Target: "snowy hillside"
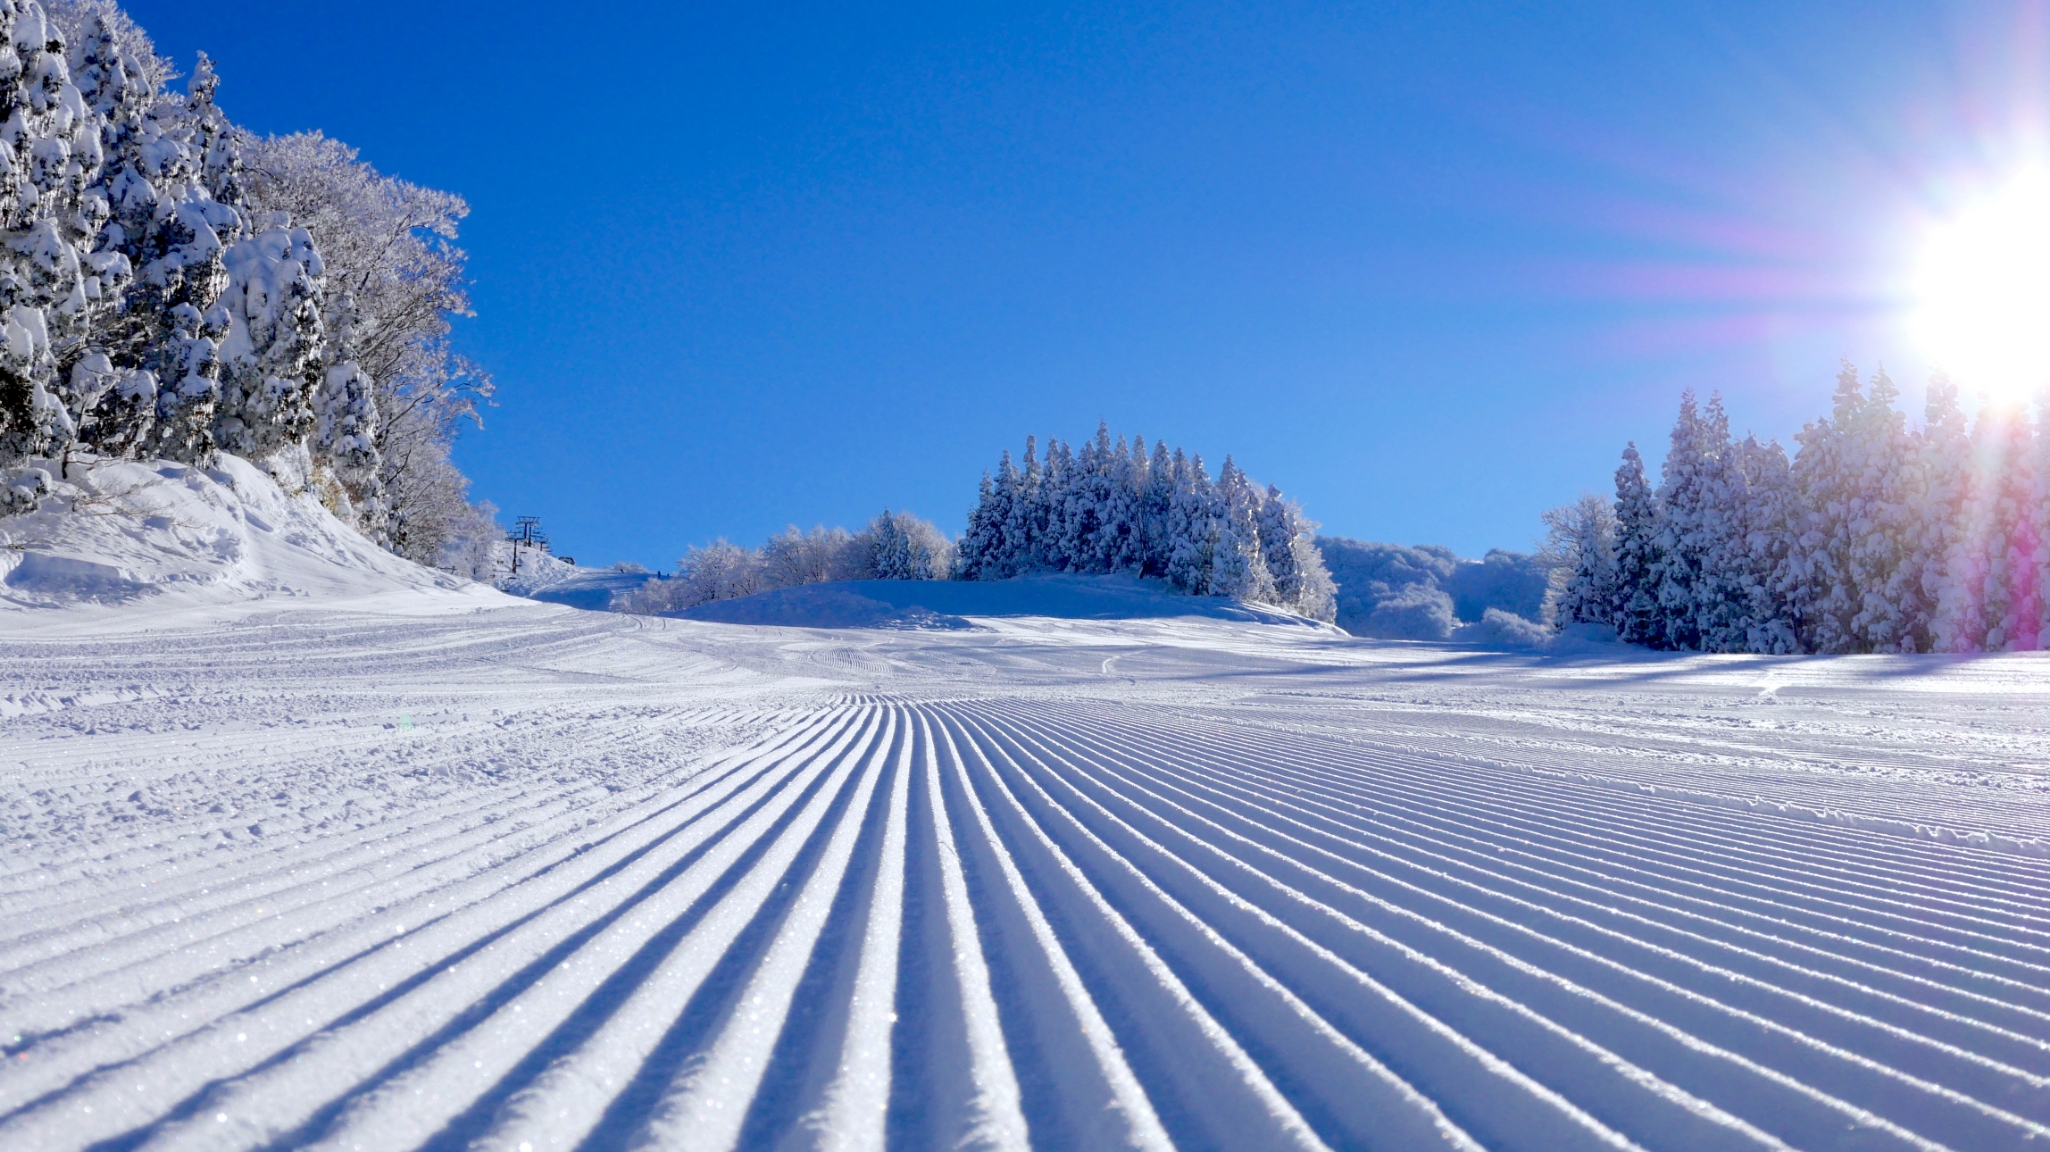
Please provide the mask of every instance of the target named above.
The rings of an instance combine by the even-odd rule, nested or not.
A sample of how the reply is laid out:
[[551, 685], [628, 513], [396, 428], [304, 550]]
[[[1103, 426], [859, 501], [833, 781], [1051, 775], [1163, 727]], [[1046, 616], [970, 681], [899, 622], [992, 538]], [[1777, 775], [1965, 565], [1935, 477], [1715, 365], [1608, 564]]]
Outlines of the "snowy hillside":
[[[993, 1148], [2022, 1149], [2050, 1140], [2050, 776], [2049, 663], [2037, 658], [1534, 656], [1354, 640], [1320, 627], [1173, 616], [1086, 620], [952, 611], [970, 628], [828, 631], [586, 613], [486, 594], [462, 612], [293, 597], [149, 616], [147, 633], [71, 607], [0, 638], [0, 1148]], [[219, 529], [245, 554], [234, 580], [300, 580], [272, 568], [278, 524]]]
[[[637, 565], [619, 565], [597, 569], [580, 567], [538, 549], [519, 547], [520, 569], [517, 573], [504, 570], [501, 578], [495, 582], [500, 589], [513, 595], [593, 611], [609, 610], [616, 596], [631, 592], [649, 581], [653, 575]], [[512, 546], [500, 543], [501, 554], [509, 557]]]
[[143, 613], [117, 611], [124, 608], [147, 609], [148, 618], [182, 607], [287, 598], [348, 599], [432, 591], [460, 597], [497, 597], [486, 589], [395, 557], [336, 520], [310, 492], [289, 497], [264, 470], [225, 454], [211, 470], [165, 461], [110, 460], [72, 466], [69, 480], [57, 479], [36, 512], [0, 518], [0, 620], [40, 621], [51, 607], [96, 608], [139, 623]]

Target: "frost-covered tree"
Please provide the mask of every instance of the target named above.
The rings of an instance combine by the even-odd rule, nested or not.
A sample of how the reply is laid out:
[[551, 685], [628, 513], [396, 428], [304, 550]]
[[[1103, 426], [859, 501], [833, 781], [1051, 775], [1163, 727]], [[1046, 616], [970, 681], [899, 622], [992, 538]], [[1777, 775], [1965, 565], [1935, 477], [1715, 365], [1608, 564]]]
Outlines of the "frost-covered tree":
[[1661, 647], [1681, 649], [1701, 648], [1703, 615], [1714, 606], [1719, 594], [1707, 562], [1711, 541], [1717, 531], [1713, 484], [1715, 464], [1727, 441], [1727, 428], [1716, 424], [1713, 413], [1704, 420], [1691, 391], [1684, 393], [1656, 496], [1660, 510], [1658, 544], [1652, 569], [1652, 583], [1658, 611]]
[[1101, 422], [1095, 436], [1076, 452], [1058, 438], [1046, 441], [1042, 466], [1037, 438], [1028, 437], [1021, 469], [1005, 454], [996, 473], [984, 477], [960, 547], [955, 576], [966, 579], [1000, 579], [1031, 572], [1128, 573], [1162, 579], [1177, 591], [1191, 594], [1231, 596], [1278, 605], [1316, 619], [1331, 620], [1336, 614], [1335, 587], [1314, 538], [1315, 525], [1274, 486], [1260, 487], [1230, 459], [1216, 483], [1211, 481], [1200, 459], [1160, 442], [1149, 453], [1143, 437], [1115, 438]]
[[1259, 602], [1275, 602], [1276, 591], [1259, 536], [1261, 493], [1227, 455], [1217, 487], [1217, 521], [1212, 551], [1212, 570], [1209, 581], [1212, 594]]
[[95, 371], [73, 376], [70, 368], [90, 353], [95, 324], [112, 292], [99, 273], [112, 277], [126, 272], [125, 266], [96, 267], [91, 248], [104, 220], [104, 205], [85, 195], [102, 162], [98, 119], [72, 81], [62, 32], [33, 0], [0, 0], [0, 195], [0, 467], [15, 465], [31, 456], [56, 456], [69, 450], [98, 394], [79, 394], [73, 386], [98, 387], [106, 378]]
[[1984, 651], [2035, 650], [2046, 640], [2045, 582], [2050, 579], [2050, 495], [2042, 476], [2050, 454], [2041, 423], [2015, 404], [1983, 402], [1968, 434], [1955, 389], [1939, 376], [1930, 386], [1922, 427], [1911, 429], [1894, 404], [1899, 394], [1883, 370], [1864, 382], [1848, 363], [1839, 374], [1829, 416], [1804, 426], [1793, 460], [1776, 444], [1731, 440], [1718, 402], [1698, 411], [1685, 400], [1658, 493], [1647, 492], [1634, 448], [1617, 474], [1615, 619], [1626, 639], [1655, 646], [1758, 653]]
[[857, 578], [896, 580], [931, 580], [947, 578], [952, 568], [952, 545], [934, 525], [911, 514], [886, 509], [854, 538], [855, 555], [863, 566]]
[[1611, 502], [1598, 494], [1588, 493], [1569, 504], [1554, 508], [1541, 515], [1549, 536], [1542, 557], [1551, 566], [1552, 576], [1543, 611], [1544, 618], [1559, 629], [1576, 623], [1614, 627], [1617, 596], [1617, 519]]
[[677, 572], [669, 578], [649, 581], [640, 588], [620, 598], [617, 607], [625, 611], [650, 614], [679, 611], [707, 602], [752, 595], [761, 590], [761, 558], [757, 551], [730, 543], [722, 537], [707, 545], [690, 547], [679, 561]]
[[816, 526], [808, 532], [801, 532], [792, 524], [781, 533], [772, 537], [761, 547], [763, 588], [774, 589], [837, 580], [858, 578], [867, 562], [855, 555], [855, 537], [844, 529]]
[[[243, 183], [252, 213], [284, 212], [318, 243], [328, 285], [323, 321], [331, 333], [347, 333], [347, 347], [331, 346], [327, 363], [354, 362], [372, 385], [381, 483], [395, 494], [416, 490], [402, 475], [410, 460], [432, 458], [413, 449], [418, 442], [449, 442], [493, 392], [488, 375], [452, 349], [452, 320], [472, 314], [465, 278], [465, 253], [454, 243], [468, 207], [461, 197], [383, 175], [343, 143], [314, 132], [268, 138], [238, 137]], [[394, 537], [420, 535], [414, 512], [401, 496], [391, 495], [382, 530]]]
[[1790, 538], [1787, 525], [1795, 502], [1790, 460], [1777, 441], [1761, 444], [1752, 436], [1732, 447], [1732, 458], [1739, 477], [1729, 490], [1742, 493], [1742, 502], [1731, 517], [1732, 534], [1725, 537], [1714, 561], [1723, 571], [1739, 602], [1738, 615], [1724, 637], [1722, 650], [1774, 654], [1798, 652], [1798, 630], [1792, 602], [1780, 593], [1789, 576]]
[[1275, 602], [1311, 619], [1329, 622], [1336, 618], [1336, 586], [1316, 545], [1317, 523], [1306, 518], [1297, 502], [1287, 499], [1276, 486], [1268, 485], [1259, 513], [1258, 531], [1263, 557], [1273, 581]]
[[1952, 579], [1953, 554], [1961, 547], [1959, 523], [1969, 490], [1971, 453], [1969, 431], [1953, 384], [1941, 375], [1929, 383], [1923, 425], [1916, 447], [1918, 481], [1908, 515], [1914, 531], [1913, 544], [1904, 561], [1913, 606], [1909, 610], [1908, 633], [1918, 651], [1957, 651], [1967, 606], [1962, 602], [1963, 583]]
[[1623, 640], [1660, 647], [1666, 640], [1658, 598], [1660, 531], [1658, 505], [1646, 478], [1640, 454], [1633, 443], [1629, 443], [1615, 475], [1617, 538], [1617, 565], [1615, 625]]
[[1971, 437], [1970, 483], [1961, 509], [1959, 545], [1951, 554], [1951, 579], [1959, 585], [1948, 631], [1954, 651], [2019, 651], [2040, 647], [2041, 603], [2036, 574], [2038, 566], [2036, 524], [2040, 514], [2030, 420], [2017, 405], [1987, 404], [1979, 412]]
[[460, 198], [383, 177], [344, 146], [313, 133], [262, 141], [234, 126], [216, 102], [219, 79], [203, 54], [183, 91], [172, 91], [173, 68], [112, 0], [0, 0], [0, 360], [0, 469], [39, 455], [68, 461], [73, 446], [91, 455], [161, 456], [199, 464], [226, 450], [262, 463], [287, 483], [312, 486], [388, 548], [425, 560], [440, 554], [439, 526], [478, 521], [476, 508], [451, 519], [448, 448], [455, 422], [489, 392], [489, 380], [449, 349], [450, 318], [469, 313], [454, 225], [467, 210]]

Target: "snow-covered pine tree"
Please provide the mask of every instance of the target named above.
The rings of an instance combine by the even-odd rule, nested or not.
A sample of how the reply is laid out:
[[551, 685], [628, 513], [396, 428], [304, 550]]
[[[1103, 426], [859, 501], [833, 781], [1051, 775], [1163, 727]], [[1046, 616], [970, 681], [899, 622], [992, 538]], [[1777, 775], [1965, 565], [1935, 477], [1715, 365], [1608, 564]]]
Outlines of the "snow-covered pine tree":
[[1734, 522], [1742, 547], [1726, 550], [1722, 563], [1733, 573], [1741, 603], [1741, 640], [1727, 650], [1774, 654], [1798, 652], [1798, 634], [1791, 604], [1779, 591], [1787, 579], [1790, 545], [1787, 523], [1794, 498], [1790, 463], [1784, 450], [1775, 440], [1762, 445], [1752, 436], [1732, 446], [1733, 459], [1741, 473], [1745, 500]]
[[1705, 577], [1714, 511], [1709, 472], [1718, 448], [1712, 430], [1703, 420], [1691, 389], [1683, 394], [1657, 494], [1659, 537], [1650, 581], [1658, 611], [1659, 647], [1686, 650], [1701, 648], [1701, 620], [1704, 607], [1714, 594]]
[[1040, 553], [1035, 566], [1052, 571], [1064, 571], [1080, 550], [1079, 537], [1075, 520], [1078, 509], [1072, 506], [1080, 478], [1075, 455], [1066, 441], [1049, 437], [1043, 463], [1044, 473], [1040, 491], [1043, 522]]
[[1315, 543], [1316, 523], [1304, 517], [1300, 504], [1285, 497], [1278, 487], [1269, 485], [1262, 497], [1259, 515], [1258, 532], [1262, 553], [1273, 581], [1275, 602], [1310, 619], [1330, 622], [1336, 618], [1336, 586]]
[[1704, 454], [1700, 477], [1703, 499], [1697, 524], [1699, 567], [1693, 597], [1697, 646], [1705, 652], [1741, 652], [1749, 648], [1750, 602], [1745, 590], [1750, 570], [1748, 527], [1752, 494], [1746, 464], [1730, 437], [1727, 415], [1717, 393], [1700, 414], [1700, 441]]
[[1174, 481], [1164, 536], [1167, 558], [1163, 575], [1170, 586], [1190, 595], [1208, 595], [1212, 566], [1212, 551], [1215, 540], [1212, 486], [1200, 456], [1188, 457], [1177, 447], [1171, 463]]
[[1905, 562], [1912, 545], [1907, 517], [1913, 458], [1903, 415], [1893, 406], [1899, 392], [1882, 367], [1872, 378], [1847, 439], [1845, 458], [1848, 465], [1844, 495], [1848, 501], [1845, 529], [1848, 545], [1843, 558], [1856, 608], [1849, 623], [1852, 651], [1900, 651], [1904, 640], [1912, 643], [1904, 614], [1909, 578]]
[[1110, 498], [1109, 481], [1112, 448], [1106, 423], [1100, 422], [1096, 436], [1084, 444], [1074, 461], [1074, 472], [1067, 496], [1064, 533], [1065, 571], [1099, 573], [1109, 571], [1105, 522]]
[[1951, 563], [1955, 554], [1961, 562], [1959, 525], [1970, 484], [1971, 443], [1967, 423], [1958, 402], [1956, 386], [1940, 374], [1929, 383], [1922, 431], [1917, 442], [1917, 486], [1910, 511], [1916, 540], [1905, 564], [1913, 574], [1912, 603], [1917, 605], [1908, 618], [1909, 634], [1915, 638], [1918, 652], [1960, 651], [1960, 634], [1974, 630], [1983, 639], [1983, 622], [1969, 628], [1963, 618], [1971, 614], [1966, 604], [1964, 581], [1952, 579]]
[[[1006, 510], [998, 504], [994, 483], [990, 473], [985, 471], [980, 482], [977, 504], [970, 512], [965, 531], [957, 547], [955, 577], [964, 580], [985, 579], [984, 572], [998, 560], [1001, 547], [1001, 526]], [[1008, 451], [1004, 461], [1008, 463]]]
[[946, 578], [952, 564], [951, 547], [943, 535], [931, 524], [909, 513], [898, 513], [885, 509], [857, 539], [869, 558], [868, 578], [891, 580], [933, 580]]
[[1212, 551], [1212, 568], [1209, 582], [1210, 594], [1257, 602], [1271, 602], [1276, 594], [1273, 579], [1265, 561], [1259, 533], [1260, 492], [1228, 454], [1216, 485], [1215, 535]]
[[33, 0], [0, 0], [0, 34], [7, 48], [0, 61], [0, 244], [0, 468], [17, 464], [31, 455], [59, 455], [69, 448], [86, 413], [101, 395], [75, 393], [74, 386], [98, 388], [108, 379], [96, 371], [73, 375], [71, 368], [91, 351], [88, 344], [109, 294], [92, 268], [91, 245], [105, 217], [84, 195], [101, 162], [98, 120], [72, 83], [62, 36]]
[[2032, 490], [2029, 508], [2034, 549], [2033, 586], [2038, 625], [2035, 648], [2050, 649], [2050, 394], [2039, 393], [2036, 405], [2038, 417], [2033, 429], [2033, 451], [2030, 456], [2030, 478]]
[[1295, 543], [1299, 536], [1314, 532], [1314, 528], [1305, 525], [1298, 506], [1285, 499], [1279, 488], [1270, 484], [1260, 498], [1256, 524], [1260, 552], [1272, 581], [1276, 602], [1294, 609], [1301, 595], [1304, 574], [1299, 564]]
[[1172, 553], [1168, 532], [1177, 480], [1176, 464], [1164, 441], [1156, 441], [1147, 468], [1145, 486], [1139, 498], [1138, 514], [1141, 558], [1139, 569], [1142, 576], [1165, 577]]
[[268, 221], [264, 230], [231, 246], [222, 256], [229, 280], [221, 300], [231, 322], [222, 346], [223, 377], [221, 399], [214, 423], [215, 441], [221, 449], [252, 460], [263, 460], [286, 447], [304, 441], [314, 425], [313, 401], [323, 377], [326, 336], [323, 322], [322, 265], [310, 233], [279, 214]]
[[1660, 647], [1666, 639], [1658, 602], [1659, 545], [1659, 505], [1645, 477], [1642, 459], [1633, 442], [1626, 445], [1615, 479], [1616, 493], [1617, 571], [1614, 622], [1621, 639], [1633, 643]]
[[2036, 579], [2036, 538], [2037, 502], [2031, 422], [2019, 405], [1989, 403], [1982, 407], [1973, 433], [1975, 489], [1971, 494], [1965, 530], [1976, 559], [1972, 571], [1978, 584], [1976, 601], [1986, 630], [1976, 648], [1986, 651], [2027, 651], [2040, 647], [2041, 601]]
[[1115, 513], [1122, 517], [1122, 527], [1115, 560], [1116, 570], [1143, 573], [1147, 560], [1148, 543], [1144, 504], [1151, 487], [1150, 462], [1143, 436], [1135, 435], [1128, 444], [1126, 459], [1122, 467], [1121, 488]]
[[1105, 572], [1136, 571], [1139, 566], [1140, 536], [1137, 518], [1139, 496], [1144, 480], [1145, 457], [1142, 453], [1135, 458], [1125, 438], [1120, 436], [1112, 448], [1106, 464], [1102, 488], [1103, 498], [1098, 531], [1093, 550], [1098, 569]]
[[1038, 569], [1046, 516], [1044, 501], [1044, 475], [1036, 456], [1036, 438], [1028, 434], [1005, 535], [1006, 542], [1004, 576], [1018, 575]]
[[1806, 425], [1796, 438], [1801, 446], [1792, 465], [1799, 511], [1790, 531], [1793, 550], [1786, 593], [1793, 598], [1802, 631], [1802, 646], [1806, 651], [1830, 653], [1857, 651], [1858, 636], [1854, 621], [1862, 606], [1862, 593], [1855, 585], [1851, 559], [1863, 466], [1852, 431], [1859, 425], [1865, 398], [1856, 369], [1846, 361], [1839, 373], [1830, 416]]
[[184, 98], [163, 95], [158, 87], [169, 68], [117, 10], [87, 12], [73, 56], [85, 100], [100, 117], [104, 162], [87, 195], [104, 206], [107, 223], [100, 231], [94, 258], [105, 265], [132, 267], [133, 277], [118, 294], [100, 340], [115, 367], [129, 375], [124, 388], [111, 394], [96, 414], [103, 451], [145, 453], [198, 463], [210, 458], [219, 384], [218, 339], [226, 334], [227, 318], [215, 305], [227, 281], [220, 256], [246, 229], [238, 208], [215, 200], [206, 183], [206, 152], [223, 121], [211, 104], [212, 72], [205, 62]]

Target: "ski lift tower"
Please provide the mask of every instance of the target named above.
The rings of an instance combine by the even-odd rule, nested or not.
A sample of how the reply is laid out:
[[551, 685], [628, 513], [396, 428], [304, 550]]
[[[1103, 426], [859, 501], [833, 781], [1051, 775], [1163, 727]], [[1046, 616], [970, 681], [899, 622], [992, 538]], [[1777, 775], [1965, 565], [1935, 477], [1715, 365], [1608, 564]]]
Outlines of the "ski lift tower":
[[520, 551], [522, 547], [537, 548], [544, 553], [549, 551], [548, 535], [541, 529], [539, 516], [518, 516], [516, 520], [516, 526], [508, 532], [506, 538], [512, 545], [512, 571], [516, 576], [519, 570]]

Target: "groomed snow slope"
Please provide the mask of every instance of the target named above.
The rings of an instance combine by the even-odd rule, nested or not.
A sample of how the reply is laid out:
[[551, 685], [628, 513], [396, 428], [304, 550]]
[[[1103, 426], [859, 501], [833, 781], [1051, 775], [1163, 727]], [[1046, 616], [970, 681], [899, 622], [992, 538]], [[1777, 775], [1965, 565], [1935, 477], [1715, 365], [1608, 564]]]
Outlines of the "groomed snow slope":
[[2035, 1148], [2050, 1138], [2050, 862], [2031, 854], [2046, 828], [2042, 659], [1518, 657], [1337, 639], [1320, 630], [1211, 620], [980, 618], [978, 631], [812, 631], [642, 619], [538, 605], [400, 616], [290, 602], [143, 635], [49, 621], [0, 634], [0, 1148], [1424, 1148]]

